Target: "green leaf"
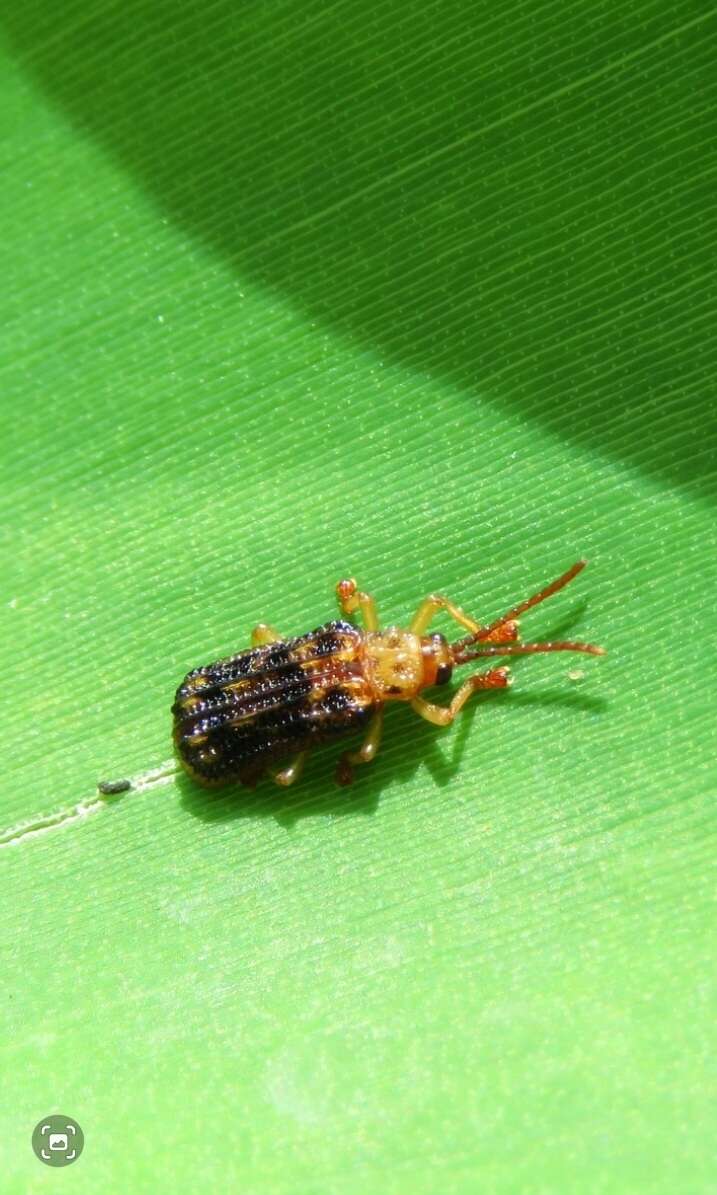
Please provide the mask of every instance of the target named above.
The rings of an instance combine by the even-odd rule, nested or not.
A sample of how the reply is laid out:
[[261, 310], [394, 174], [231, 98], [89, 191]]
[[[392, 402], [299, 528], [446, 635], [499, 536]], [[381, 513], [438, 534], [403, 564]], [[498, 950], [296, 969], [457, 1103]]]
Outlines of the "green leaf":
[[[713, 1117], [706, 1097], [714, 1042], [714, 677], [705, 650], [715, 628], [714, 11], [697, 4], [407, 5], [71, 3], [60, 10], [32, 0], [5, 11], [0, 101], [5, 118], [2, 217], [3, 596], [0, 615], [6, 697], [0, 862], [2, 869], [4, 1191], [46, 1190], [29, 1138], [40, 1117], [62, 1111], [83, 1126], [86, 1149], [72, 1171], [72, 1191], [240, 1191], [259, 1195], [706, 1192], [715, 1189]], [[260, 619], [296, 634], [334, 616], [333, 583], [350, 574], [375, 594], [384, 620], [404, 623], [426, 593], [438, 589], [487, 621], [585, 555], [591, 566], [570, 589], [523, 619], [526, 638], [564, 635], [605, 644], [606, 660], [553, 656], [517, 661], [512, 692], [478, 696], [451, 731], [429, 727], [404, 706], [388, 710], [383, 751], [348, 792], [332, 785], [336, 750], [317, 752], [296, 789], [208, 794], [171, 775], [98, 803], [96, 781], [158, 768], [171, 756], [169, 704], [187, 669], [241, 648]]]

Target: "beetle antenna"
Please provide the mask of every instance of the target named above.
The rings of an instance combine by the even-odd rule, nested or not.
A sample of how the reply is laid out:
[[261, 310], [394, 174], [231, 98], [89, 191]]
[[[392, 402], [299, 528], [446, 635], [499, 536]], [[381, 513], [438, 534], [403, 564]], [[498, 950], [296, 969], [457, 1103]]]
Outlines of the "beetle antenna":
[[519, 644], [493, 645], [480, 648], [473, 652], [465, 650], [453, 651], [453, 660], [456, 665], [461, 665], [473, 660], [487, 657], [530, 654], [564, 651], [579, 652], [600, 656], [606, 654], [605, 649], [596, 645], [577, 641], [552, 641], [554, 642]]
[[[496, 631], [506, 623], [514, 620], [529, 609], [539, 604], [566, 586], [588, 563], [582, 558], [563, 574], [531, 597], [520, 603], [486, 627], [480, 628], [477, 632], [454, 643], [452, 649], [457, 662], [457, 655], [462, 655], [465, 649], [477, 643], [489, 641]], [[547, 650], [586, 650], [586, 645], [573, 645], [567, 646], [547, 645]], [[526, 648], [536, 650], [546, 650], [546, 645], [524, 645], [521, 649], [510, 653], [488, 652], [483, 654], [519, 654]], [[603, 654], [599, 651], [590, 649], [593, 654]]]

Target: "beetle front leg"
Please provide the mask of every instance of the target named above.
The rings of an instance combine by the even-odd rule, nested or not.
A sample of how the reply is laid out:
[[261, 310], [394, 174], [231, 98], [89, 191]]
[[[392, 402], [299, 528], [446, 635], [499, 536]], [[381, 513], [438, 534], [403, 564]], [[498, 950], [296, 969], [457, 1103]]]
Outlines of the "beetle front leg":
[[479, 673], [467, 679], [456, 692], [448, 707], [444, 707], [428, 701], [419, 696], [411, 701], [412, 708], [421, 716], [434, 724], [441, 726], [450, 725], [463, 706], [475, 691], [485, 689], [504, 688], [510, 685], [512, 679], [508, 667], [500, 667], [484, 673]]
[[251, 633], [251, 643], [253, 647], [268, 645], [281, 640], [283, 636], [272, 626], [265, 623], [261, 623], [254, 627]]
[[381, 739], [383, 723], [383, 708], [380, 706], [372, 718], [365, 738], [360, 748], [352, 752], [344, 752], [339, 759], [336, 769], [335, 776], [336, 783], [343, 786], [351, 784], [354, 778], [353, 765], [369, 763], [374, 759], [378, 751]]
[[[414, 634], [423, 635], [439, 610], [443, 609], [462, 627], [475, 635], [479, 634], [484, 628], [449, 599], [442, 595], [432, 594], [423, 600], [412, 620], [409, 629]], [[485, 642], [493, 644], [513, 643], [518, 637], [518, 620], [509, 620], [497, 626]]]
[[308, 755], [308, 751], [304, 751], [295, 756], [293, 760], [281, 770], [269, 773], [276, 784], [285, 787], [292, 785], [299, 777], [302, 773], [305, 762]]
[[340, 581], [336, 587], [337, 595], [341, 611], [348, 615], [354, 614], [358, 609], [361, 613], [364, 629], [368, 631], [377, 631], [379, 627], [375, 601], [371, 595], [358, 590], [356, 581], [352, 578]]

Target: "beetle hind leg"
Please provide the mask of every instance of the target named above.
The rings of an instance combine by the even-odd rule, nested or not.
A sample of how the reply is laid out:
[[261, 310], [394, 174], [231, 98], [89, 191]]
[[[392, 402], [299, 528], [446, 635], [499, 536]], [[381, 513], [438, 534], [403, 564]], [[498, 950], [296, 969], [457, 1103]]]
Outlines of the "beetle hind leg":
[[411, 703], [413, 710], [427, 720], [439, 726], [450, 725], [472, 694], [478, 690], [508, 687], [512, 680], [508, 667], [499, 667], [483, 673], [477, 673], [467, 679], [460, 687], [447, 707], [430, 702], [419, 696], [413, 699]]
[[251, 633], [251, 643], [253, 647], [264, 646], [280, 641], [282, 638], [281, 634], [271, 625], [265, 623], [261, 623], [254, 627]]

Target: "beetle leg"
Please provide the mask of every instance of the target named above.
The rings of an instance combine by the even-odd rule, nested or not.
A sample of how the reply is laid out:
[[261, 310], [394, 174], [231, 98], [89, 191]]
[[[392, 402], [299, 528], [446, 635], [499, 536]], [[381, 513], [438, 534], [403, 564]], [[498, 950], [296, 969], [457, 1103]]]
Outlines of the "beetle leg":
[[482, 689], [505, 688], [512, 682], [508, 667], [500, 667], [483, 673], [478, 673], [467, 679], [459, 688], [448, 706], [444, 707], [428, 701], [419, 696], [411, 701], [412, 708], [421, 716], [436, 725], [445, 726], [451, 724], [465, 703], [475, 691]]
[[370, 722], [367, 733], [361, 746], [358, 750], [350, 752], [344, 752], [339, 759], [336, 769], [335, 776], [336, 783], [345, 786], [353, 783], [353, 765], [369, 763], [374, 759], [378, 751], [381, 739], [383, 723], [383, 708], [379, 707]]
[[460, 608], [443, 595], [431, 594], [422, 601], [415, 614], [409, 626], [410, 632], [419, 635], [423, 635], [439, 609], [445, 609], [462, 627], [476, 634], [480, 629], [480, 625]]
[[271, 778], [279, 785], [287, 787], [294, 783], [299, 777], [303, 769], [308, 753], [304, 751], [295, 756], [290, 763], [280, 770], [275, 772], [270, 772]]
[[265, 623], [261, 623], [254, 627], [251, 633], [251, 643], [253, 647], [268, 645], [281, 640], [283, 636], [272, 626]]
[[[433, 618], [439, 610], [443, 609], [461, 626], [473, 634], [479, 634], [484, 628], [448, 598], [437, 594], [431, 594], [421, 603], [412, 620], [409, 629], [414, 634], [423, 635]], [[518, 638], [518, 620], [508, 620], [495, 628], [493, 632], [484, 642], [499, 644], [513, 642]]]
[[378, 617], [374, 598], [365, 592], [359, 591], [355, 580], [351, 578], [340, 581], [337, 585], [336, 590], [340, 607], [343, 613], [350, 615], [360, 610], [362, 617], [364, 629], [368, 631], [375, 631], [379, 630]]

